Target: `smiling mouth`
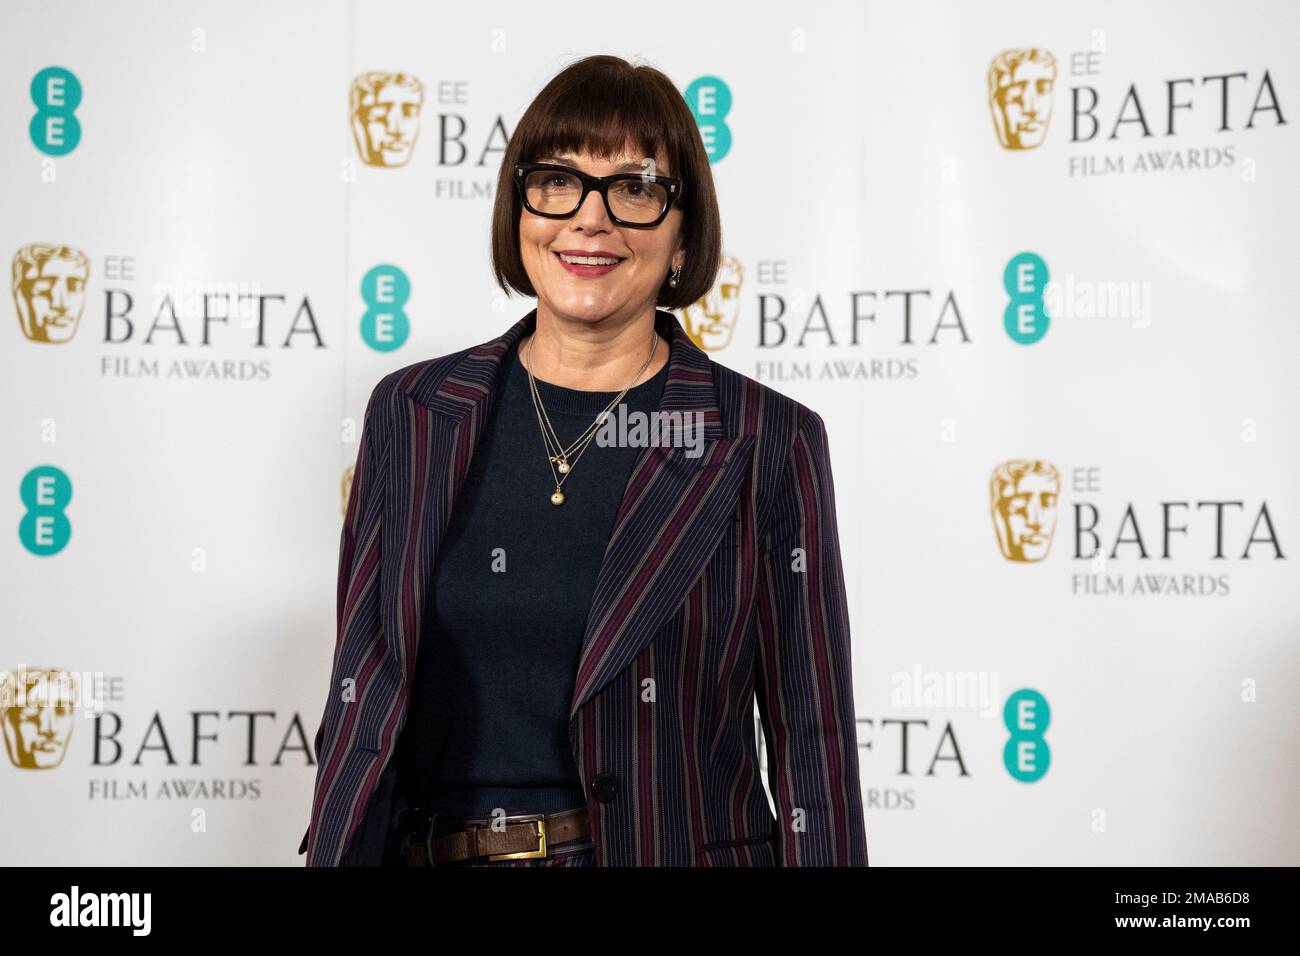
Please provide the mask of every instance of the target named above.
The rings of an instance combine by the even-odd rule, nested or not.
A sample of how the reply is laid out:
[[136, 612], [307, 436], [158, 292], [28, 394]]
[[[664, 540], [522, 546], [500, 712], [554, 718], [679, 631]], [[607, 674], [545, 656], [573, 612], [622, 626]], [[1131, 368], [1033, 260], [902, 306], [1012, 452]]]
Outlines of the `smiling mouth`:
[[617, 268], [625, 260], [620, 257], [586, 256], [567, 256], [555, 251], [555, 256], [564, 269], [573, 275], [589, 277], [596, 277], [605, 275]]
[[601, 265], [612, 265], [623, 261], [623, 257], [599, 255], [594, 254], [585, 256], [577, 255], [568, 255], [558, 252], [554, 253], [563, 260], [576, 264]]

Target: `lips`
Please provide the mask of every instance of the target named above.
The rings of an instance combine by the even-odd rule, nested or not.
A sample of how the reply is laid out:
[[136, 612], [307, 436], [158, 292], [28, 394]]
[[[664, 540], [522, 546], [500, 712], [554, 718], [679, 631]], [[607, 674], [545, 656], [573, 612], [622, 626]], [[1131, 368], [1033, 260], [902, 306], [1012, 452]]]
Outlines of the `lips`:
[[554, 253], [556, 259], [564, 269], [572, 275], [580, 277], [594, 278], [604, 276], [619, 267], [623, 259], [606, 253], [563, 250], [563, 255], [611, 258], [619, 258], [619, 262], [609, 265], [589, 265], [566, 262], [559, 251]]
[[621, 259], [626, 258], [611, 251], [603, 250], [585, 250], [578, 248], [555, 250], [556, 254], [561, 254], [572, 257], [590, 257], [613, 258]]

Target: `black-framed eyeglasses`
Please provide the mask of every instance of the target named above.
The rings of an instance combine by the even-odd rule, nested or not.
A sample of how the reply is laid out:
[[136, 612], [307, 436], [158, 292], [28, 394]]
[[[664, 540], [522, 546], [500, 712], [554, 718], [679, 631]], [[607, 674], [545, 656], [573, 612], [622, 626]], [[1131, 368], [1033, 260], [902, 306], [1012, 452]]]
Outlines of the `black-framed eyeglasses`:
[[575, 214], [592, 190], [600, 192], [610, 218], [616, 225], [634, 228], [653, 228], [662, 222], [676, 201], [680, 203], [684, 190], [684, 182], [677, 178], [639, 173], [624, 173], [603, 177], [592, 176], [571, 167], [548, 163], [516, 163], [513, 178], [524, 207], [534, 215], [555, 219], [565, 219]]

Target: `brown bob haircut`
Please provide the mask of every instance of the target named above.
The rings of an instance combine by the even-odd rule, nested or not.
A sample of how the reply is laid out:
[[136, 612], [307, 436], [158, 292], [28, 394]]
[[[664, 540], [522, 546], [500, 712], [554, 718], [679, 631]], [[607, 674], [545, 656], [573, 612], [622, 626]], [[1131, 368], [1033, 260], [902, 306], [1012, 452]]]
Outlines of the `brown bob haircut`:
[[655, 303], [661, 309], [682, 309], [703, 297], [713, 285], [721, 261], [721, 222], [709, 160], [694, 117], [683, 97], [665, 74], [649, 65], [635, 65], [611, 55], [593, 55], [577, 61], [558, 73], [530, 103], [508, 143], [497, 180], [491, 239], [493, 271], [500, 288], [532, 297], [537, 295], [522, 263], [518, 227], [523, 208], [511, 177], [514, 165], [554, 154], [588, 152], [600, 159], [613, 159], [632, 143], [642, 155], [665, 159], [669, 168], [660, 172], [683, 180], [680, 242], [686, 251], [677, 287], [668, 286], [666, 274]]

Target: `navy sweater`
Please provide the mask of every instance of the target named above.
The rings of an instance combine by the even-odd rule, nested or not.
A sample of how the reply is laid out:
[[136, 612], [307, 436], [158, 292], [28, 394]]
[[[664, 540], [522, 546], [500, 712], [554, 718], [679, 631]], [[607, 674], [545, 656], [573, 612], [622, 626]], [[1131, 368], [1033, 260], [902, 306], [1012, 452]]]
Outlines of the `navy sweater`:
[[[418, 655], [415, 684], [403, 739], [412, 796], [424, 807], [449, 815], [486, 816], [499, 807], [508, 813], [554, 812], [587, 805], [568, 737], [569, 714], [581, 644], [600, 565], [629, 474], [643, 448], [603, 446], [594, 438], [561, 486], [567, 500], [558, 507], [549, 502], [555, 484], [530, 392], [528, 373], [514, 349], [504, 357], [502, 389], [473, 457], [437, 557]], [[589, 392], [560, 387], [537, 379], [537, 387], [553, 428], [565, 447], [576, 439], [618, 392]], [[630, 390], [623, 400], [629, 411], [656, 411], [669, 368], [666, 362], [656, 375]], [[661, 340], [656, 359], [670, 346]]]

